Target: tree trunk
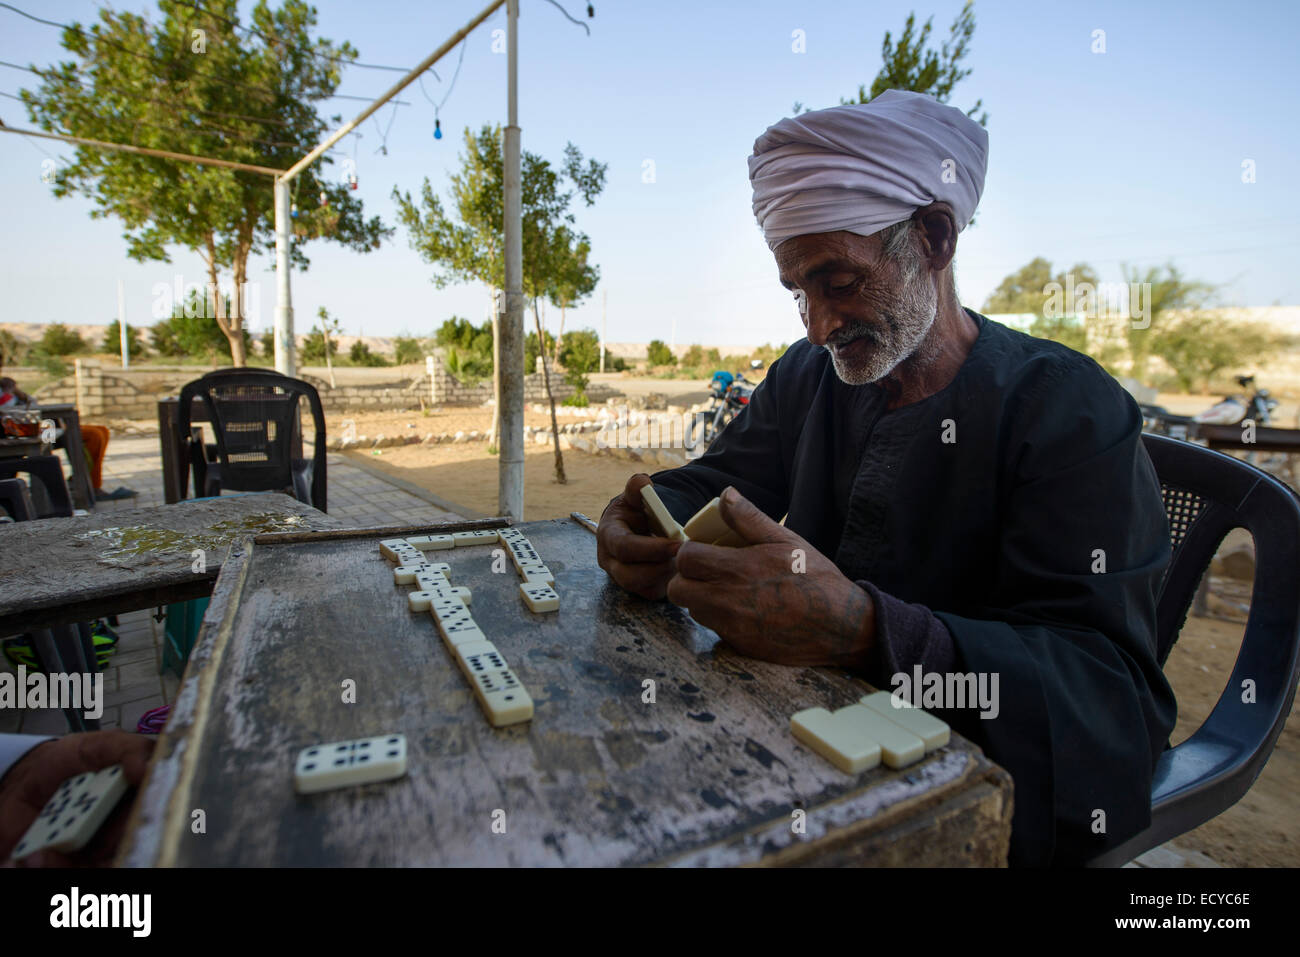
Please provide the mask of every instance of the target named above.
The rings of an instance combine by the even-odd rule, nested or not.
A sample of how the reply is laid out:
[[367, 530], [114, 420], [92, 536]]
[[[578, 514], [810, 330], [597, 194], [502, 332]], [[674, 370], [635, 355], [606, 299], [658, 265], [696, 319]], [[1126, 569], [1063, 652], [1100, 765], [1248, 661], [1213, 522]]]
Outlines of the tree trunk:
[[558, 355], [565, 324], [565, 312], [566, 302], [564, 298], [561, 298], [561, 320], [559, 328], [559, 332], [555, 340], [554, 347], [554, 355], [553, 364], [559, 366]]
[[545, 387], [550, 407], [555, 458], [556, 480], [558, 484], [567, 484], [562, 455], [560, 447], [556, 409], [554, 397], [550, 387], [548, 365], [543, 332], [537, 306], [537, 300], [533, 299], [533, 306], [534, 316], [538, 332], [539, 350], [541, 354]]
[[331, 388], [336, 388], [336, 383], [332, 368], [329, 332], [328, 329], [328, 320], [322, 319], [321, 323], [323, 340], [325, 349], [325, 357]]
[[226, 316], [225, 303], [219, 288], [215, 240], [213, 233], [209, 232], [206, 237], [207, 257], [209, 280], [209, 297], [215, 320], [228, 341], [233, 366], [242, 367], [247, 365], [242, 333], [242, 306], [241, 281], [245, 273], [248, 250], [241, 244], [236, 252], [233, 272], [234, 288], [232, 299], [232, 315]]

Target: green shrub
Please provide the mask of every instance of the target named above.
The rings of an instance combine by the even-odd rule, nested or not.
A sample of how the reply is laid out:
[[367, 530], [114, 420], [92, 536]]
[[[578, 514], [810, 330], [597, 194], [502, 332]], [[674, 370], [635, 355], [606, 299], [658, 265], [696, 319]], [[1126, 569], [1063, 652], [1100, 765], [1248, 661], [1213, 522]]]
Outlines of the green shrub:
[[87, 351], [87, 345], [78, 332], [69, 329], [63, 323], [55, 323], [46, 327], [38, 344], [39, 351], [48, 356], [59, 357], [71, 355]]
[[402, 365], [421, 361], [425, 352], [416, 338], [407, 336], [399, 336], [394, 340], [395, 350], [395, 364]]
[[651, 340], [648, 349], [648, 361], [651, 366], [665, 366], [674, 365], [676, 361], [671, 351], [667, 345], [660, 340]]
[[349, 351], [349, 358], [352, 363], [359, 366], [374, 367], [382, 367], [390, 365], [383, 356], [373, 353], [365, 342], [358, 340], [351, 347]]

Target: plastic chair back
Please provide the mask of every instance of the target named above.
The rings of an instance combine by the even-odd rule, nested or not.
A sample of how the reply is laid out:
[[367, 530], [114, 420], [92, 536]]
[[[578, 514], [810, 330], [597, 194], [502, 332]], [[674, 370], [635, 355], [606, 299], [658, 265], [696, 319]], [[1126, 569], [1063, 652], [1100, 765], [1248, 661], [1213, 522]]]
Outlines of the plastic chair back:
[[1237, 459], [1186, 442], [1144, 433], [1142, 437], [1160, 481], [1174, 551], [1160, 587], [1157, 609], [1157, 650], [1163, 667], [1183, 625], [1200, 582], [1226, 533], [1236, 527], [1246, 528], [1254, 538], [1256, 567], [1248, 621], [1232, 674], [1212, 713], [1192, 736], [1160, 756], [1153, 777], [1152, 822], [1148, 829], [1089, 863], [1093, 866], [1116, 866], [1216, 816], [1242, 797], [1262, 770], [1289, 715], [1300, 672], [1300, 497], [1277, 479]]
[[[205, 404], [216, 440], [217, 463], [207, 466], [205, 495], [219, 494], [221, 489], [240, 491], [286, 490], [322, 511], [326, 510], [326, 459], [324, 415], [317, 390], [308, 383], [268, 370], [228, 369], [216, 371], [185, 385], [180, 394], [178, 428], [181, 437], [190, 435], [192, 399], [199, 396]], [[314, 447], [312, 459], [295, 459], [293, 452], [300, 439], [300, 404], [305, 398], [315, 426]]]

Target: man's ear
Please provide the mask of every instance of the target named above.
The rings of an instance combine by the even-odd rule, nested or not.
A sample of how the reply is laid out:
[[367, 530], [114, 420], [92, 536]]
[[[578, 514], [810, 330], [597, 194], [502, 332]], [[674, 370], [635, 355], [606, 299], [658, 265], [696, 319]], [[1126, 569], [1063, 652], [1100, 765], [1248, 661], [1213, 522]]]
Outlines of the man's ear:
[[942, 272], [954, 259], [959, 228], [951, 208], [947, 203], [938, 202], [916, 210], [912, 218], [919, 225], [923, 252], [927, 259], [929, 267], [933, 272]]

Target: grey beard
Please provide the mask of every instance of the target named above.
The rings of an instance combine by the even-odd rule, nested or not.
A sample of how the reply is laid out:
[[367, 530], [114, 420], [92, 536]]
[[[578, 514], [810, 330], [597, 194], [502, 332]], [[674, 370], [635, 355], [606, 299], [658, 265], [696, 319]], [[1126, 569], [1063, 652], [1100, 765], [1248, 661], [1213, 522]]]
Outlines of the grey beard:
[[[925, 278], [919, 264], [914, 261], [906, 276], [902, 289], [893, 308], [881, 314], [889, 317], [888, 330], [883, 341], [878, 330], [861, 323], [842, 331], [824, 346], [830, 353], [834, 368], [841, 380], [850, 385], [864, 385], [878, 381], [890, 373], [902, 362], [914, 354], [929, 332], [937, 315], [937, 294], [934, 284]], [[832, 346], [843, 345], [863, 336], [875, 344], [865, 357], [852, 363], [842, 360]]]

